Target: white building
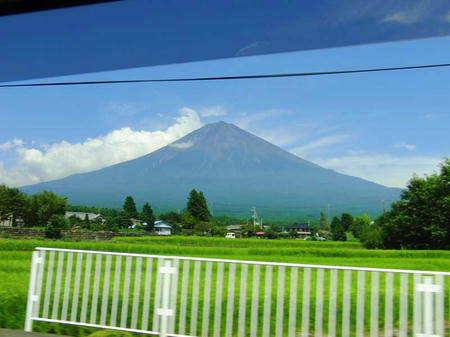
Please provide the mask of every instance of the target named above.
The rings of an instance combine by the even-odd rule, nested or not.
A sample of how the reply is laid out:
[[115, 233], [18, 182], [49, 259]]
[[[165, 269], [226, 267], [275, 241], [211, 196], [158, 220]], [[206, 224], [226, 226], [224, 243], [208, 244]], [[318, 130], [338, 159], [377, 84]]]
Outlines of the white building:
[[12, 217], [9, 218], [1, 221], [0, 222], [0, 227], [12, 227], [13, 223], [12, 222]]
[[100, 214], [90, 213], [82, 212], [66, 211], [64, 216], [68, 219], [70, 217], [74, 216], [80, 219], [80, 220], [84, 220], [87, 214], [89, 221], [91, 221], [95, 220], [99, 218], [103, 221], [102, 222], [104, 221], [104, 217]]
[[154, 222], [154, 230], [157, 235], [171, 235], [171, 233], [172, 225], [166, 222], [161, 220], [158, 220]]

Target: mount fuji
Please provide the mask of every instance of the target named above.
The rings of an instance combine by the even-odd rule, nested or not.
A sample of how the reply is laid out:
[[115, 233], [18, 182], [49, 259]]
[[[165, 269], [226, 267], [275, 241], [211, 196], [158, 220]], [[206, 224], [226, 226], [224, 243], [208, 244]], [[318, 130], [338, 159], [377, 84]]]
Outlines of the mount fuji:
[[327, 169], [305, 160], [229, 123], [219, 122], [208, 124], [171, 144], [139, 158], [87, 173], [77, 174], [62, 179], [21, 187], [26, 193], [36, 193], [45, 189], [68, 197], [69, 203], [76, 205], [89, 205], [101, 207], [121, 207], [124, 199], [127, 195], [132, 195], [139, 206], [148, 201], [157, 212], [184, 209], [189, 190], [195, 188], [203, 191], [215, 215], [223, 214], [245, 217], [249, 215], [251, 206], [256, 206], [261, 216], [267, 219], [288, 219], [317, 217], [320, 210], [330, 209], [330, 215], [346, 212], [357, 214], [366, 213], [373, 215], [381, 213], [383, 202], [387, 205], [399, 198], [401, 189], [387, 187], [359, 178], [343, 174]]

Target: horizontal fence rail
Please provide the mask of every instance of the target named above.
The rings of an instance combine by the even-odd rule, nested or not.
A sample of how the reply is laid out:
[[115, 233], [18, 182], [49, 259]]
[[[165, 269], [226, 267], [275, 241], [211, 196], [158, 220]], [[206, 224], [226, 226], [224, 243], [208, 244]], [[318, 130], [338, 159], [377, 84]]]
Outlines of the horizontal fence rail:
[[87, 327], [112, 329], [161, 336], [243, 336], [335, 337], [366, 336], [405, 337], [410, 336], [425, 337], [450, 336], [450, 272], [438, 272], [298, 264], [150, 255], [48, 248], [37, 248], [33, 251], [25, 327], [25, 331], [31, 331], [33, 321], [67, 324]]

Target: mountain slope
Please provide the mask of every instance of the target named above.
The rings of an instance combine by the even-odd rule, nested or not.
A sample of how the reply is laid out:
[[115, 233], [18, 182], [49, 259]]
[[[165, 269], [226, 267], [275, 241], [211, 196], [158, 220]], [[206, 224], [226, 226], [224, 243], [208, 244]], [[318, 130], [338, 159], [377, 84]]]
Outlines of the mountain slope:
[[220, 122], [207, 125], [191, 133], [174, 143], [142, 157], [92, 172], [75, 175], [62, 179], [25, 187], [24, 191], [32, 193], [47, 189], [59, 194], [68, 196], [70, 204], [75, 204], [120, 207], [126, 195], [133, 195], [138, 204], [148, 201], [159, 211], [183, 209], [189, 192], [193, 187], [202, 190], [213, 205], [215, 214], [225, 214], [247, 216], [251, 206], [256, 206], [264, 218], [292, 218], [296, 216], [317, 216], [320, 209], [325, 210], [330, 207], [332, 214], [344, 211], [373, 214], [380, 213], [383, 200], [388, 204], [398, 198], [400, 190], [383, 186], [361, 179], [341, 174], [306, 161], [278, 147], [231, 124]]

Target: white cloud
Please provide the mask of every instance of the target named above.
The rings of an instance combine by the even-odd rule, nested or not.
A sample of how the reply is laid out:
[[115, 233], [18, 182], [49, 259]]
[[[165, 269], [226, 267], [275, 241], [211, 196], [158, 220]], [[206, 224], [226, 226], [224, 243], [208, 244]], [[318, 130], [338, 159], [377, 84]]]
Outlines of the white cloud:
[[400, 149], [404, 149], [410, 151], [414, 150], [416, 147], [415, 145], [406, 143], [404, 142], [400, 142], [402, 143], [399, 143], [393, 146]]
[[191, 142], [177, 142], [175, 143], [169, 144], [170, 147], [181, 149], [186, 149], [192, 147], [192, 145], [195, 143]]
[[18, 147], [22, 146], [26, 143], [23, 140], [15, 138], [13, 141], [13, 144]]
[[227, 114], [227, 112], [225, 108], [221, 106], [217, 105], [217, 106], [206, 107], [199, 110], [200, 115], [204, 117], [223, 116]]
[[0, 144], [0, 150], [5, 151], [10, 150], [13, 146], [13, 144], [9, 141], [5, 142]]
[[338, 172], [358, 177], [387, 186], [394, 187], [404, 187], [414, 174], [421, 176], [438, 171], [438, 166], [444, 159], [440, 157], [424, 156], [411, 156], [399, 157], [383, 154], [376, 154], [372, 155], [348, 156], [329, 158], [325, 159], [317, 158], [308, 158], [312, 161], [326, 168], [332, 169]]
[[5, 183], [12, 186], [18, 186], [61, 178], [73, 174], [87, 172], [136, 158], [156, 150], [171, 143], [203, 125], [197, 112], [187, 107], [180, 109], [180, 114], [172, 125], [165, 130], [151, 132], [143, 130], [133, 130], [129, 127], [125, 127], [96, 138], [89, 138], [83, 142], [77, 143], [70, 143], [66, 141], [50, 144], [45, 148], [41, 149], [20, 147], [17, 149], [20, 165], [6, 170], [0, 161], [0, 183]]
[[421, 20], [428, 14], [428, 10], [430, 6], [430, 0], [423, 0], [418, 2], [415, 6], [403, 10], [392, 12], [385, 16], [382, 20], [382, 22], [402, 24], [413, 24]]
[[15, 138], [14, 138], [12, 142], [10, 141], [5, 142], [0, 144], [0, 150], [6, 151], [16, 147], [20, 147], [24, 145], [25, 144], [23, 140]]
[[310, 142], [304, 145], [300, 146], [290, 149], [290, 153], [291, 152], [299, 156], [306, 156], [311, 153], [319, 151], [321, 149], [346, 141], [351, 136], [344, 134], [339, 134], [335, 135], [327, 136], [323, 137]]

